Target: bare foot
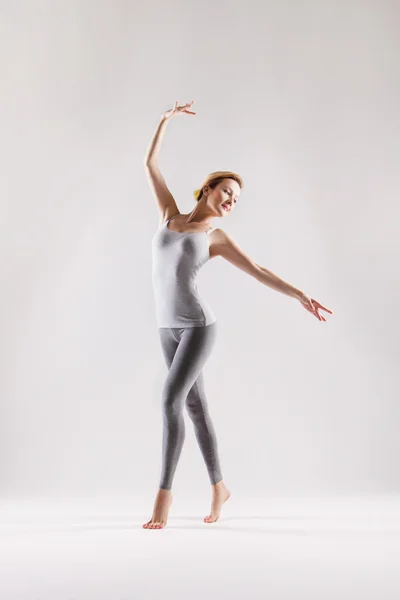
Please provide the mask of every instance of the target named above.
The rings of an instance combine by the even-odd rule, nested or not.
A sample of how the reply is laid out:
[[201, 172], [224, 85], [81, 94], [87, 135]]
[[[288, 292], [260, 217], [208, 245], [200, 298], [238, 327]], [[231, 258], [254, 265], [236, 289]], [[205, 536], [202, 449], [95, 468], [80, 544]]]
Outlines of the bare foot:
[[230, 496], [230, 492], [223, 482], [222, 480], [216, 484], [212, 486], [213, 490], [213, 495], [211, 509], [211, 514], [204, 518], [204, 522], [209, 523], [215, 522], [219, 518], [221, 510], [222, 505], [228, 500]]
[[169, 509], [172, 502], [172, 496], [171, 491], [160, 488], [158, 491], [154, 505], [152, 518], [147, 523], [143, 524], [143, 528], [150, 529], [159, 529], [164, 528], [167, 523]]

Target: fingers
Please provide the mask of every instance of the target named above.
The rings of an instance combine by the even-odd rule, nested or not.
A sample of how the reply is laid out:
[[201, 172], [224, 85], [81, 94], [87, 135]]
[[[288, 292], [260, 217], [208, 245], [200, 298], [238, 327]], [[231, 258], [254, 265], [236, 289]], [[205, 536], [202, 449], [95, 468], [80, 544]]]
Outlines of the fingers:
[[310, 301], [310, 303], [304, 305], [306, 309], [310, 312], [319, 320], [325, 320], [318, 312], [318, 308], [312, 303], [315, 301]]
[[333, 314], [333, 311], [325, 307], [317, 301], [313, 299], [313, 301], [316, 305], [317, 307], [322, 309], [331, 314]]
[[318, 308], [319, 308], [331, 314], [334, 314], [332, 313], [334, 312], [329, 309], [325, 307], [318, 303], [317, 302]]
[[323, 316], [319, 314], [318, 310], [321, 309], [333, 315], [333, 311], [325, 307], [314, 299], [308, 297], [307, 295], [303, 294], [301, 301], [304, 307], [315, 316], [318, 320], [326, 322], [326, 320]]
[[[178, 101], [175, 102], [175, 108], [180, 111], [186, 112], [190, 112], [185, 109], [188, 108], [192, 106], [194, 102], [194, 100], [193, 100], [189, 103], [184, 104], [186, 105], [178, 106]], [[189, 113], [192, 114], [196, 114], [194, 113]]]
[[324, 310], [330, 314], [335, 314], [331, 310], [325, 307], [320, 303], [314, 299], [311, 300], [313, 305], [316, 309], [319, 319], [325, 321], [327, 320], [320, 315], [319, 315], [318, 311], [319, 309]]
[[306, 309], [319, 319], [320, 316], [319, 315], [317, 311], [312, 304], [307, 304], [309, 305], [304, 305]]

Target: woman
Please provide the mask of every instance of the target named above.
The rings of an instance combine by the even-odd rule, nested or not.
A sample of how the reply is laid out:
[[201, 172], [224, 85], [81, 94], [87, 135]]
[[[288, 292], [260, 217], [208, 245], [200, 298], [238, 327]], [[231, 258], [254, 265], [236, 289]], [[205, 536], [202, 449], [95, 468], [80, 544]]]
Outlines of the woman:
[[318, 302], [284, 281], [246, 255], [232, 237], [222, 229], [211, 230], [211, 221], [214, 217], [225, 218], [233, 211], [243, 187], [241, 176], [231, 172], [216, 172], [209, 175], [200, 189], [195, 191], [197, 206], [188, 214], [181, 214], [157, 166], [157, 158], [165, 128], [172, 118], [180, 114], [196, 115], [190, 109], [194, 101], [183, 106], [176, 105], [163, 114], [145, 157], [146, 172], [159, 209], [160, 226], [153, 238], [153, 279], [158, 329], [165, 359], [169, 371], [163, 390], [163, 422], [162, 473], [151, 519], [142, 526], [148, 529], [162, 529], [166, 524], [172, 499], [171, 490], [173, 478], [185, 438], [183, 409], [184, 403], [194, 426], [195, 434], [207, 468], [212, 488], [211, 513], [203, 519], [207, 523], [215, 522], [219, 517], [222, 505], [231, 495], [223, 480], [214, 428], [207, 406], [202, 371], [212, 351], [216, 334], [216, 317], [198, 292], [195, 281], [197, 273], [206, 261], [216, 256], [221, 256], [262, 283], [297, 300], [320, 321], [327, 320], [317, 312], [321, 309], [334, 314]]

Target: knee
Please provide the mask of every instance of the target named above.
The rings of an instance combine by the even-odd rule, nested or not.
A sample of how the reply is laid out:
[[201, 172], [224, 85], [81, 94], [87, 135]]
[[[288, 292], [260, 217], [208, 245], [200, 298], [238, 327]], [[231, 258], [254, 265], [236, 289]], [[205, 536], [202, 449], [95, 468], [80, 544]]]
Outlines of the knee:
[[188, 399], [185, 404], [186, 409], [190, 417], [195, 417], [197, 414], [197, 410], [196, 405], [191, 402]]
[[200, 416], [204, 416], [205, 412], [205, 408], [198, 394], [189, 393], [186, 399], [186, 404], [185, 402], [186, 408], [188, 413], [191, 418], [197, 418]]
[[162, 405], [163, 411], [166, 416], [175, 416], [179, 415], [182, 411], [183, 401], [183, 394], [175, 386], [169, 385], [165, 385], [163, 390], [162, 399]]

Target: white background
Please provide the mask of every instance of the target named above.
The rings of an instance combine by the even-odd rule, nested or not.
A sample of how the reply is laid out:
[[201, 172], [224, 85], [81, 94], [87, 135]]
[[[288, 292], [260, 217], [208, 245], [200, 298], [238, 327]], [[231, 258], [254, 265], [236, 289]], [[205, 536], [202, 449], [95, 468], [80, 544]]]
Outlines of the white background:
[[[192, 194], [210, 171], [234, 170], [246, 183], [234, 213], [212, 224], [229, 232], [250, 257], [334, 311], [323, 324], [292, 299], [264, 286], [219, 257], [205, 265], [198, 278], [199, 290], [218, 317], [217, 343], [204, 372], [208, 400], [217, 433], [224, 479], [232, 491], [260, 498], [276, 494], [362, 494], [399, 492], [399, 237], [399, 4], [390, 1], [210, 2], [71, 1], [0, 2], [1, 295], [0, 492], [3, 499], [64, 496], [151, 496], [157, 489], [161, 464], [161, 389], [167, 373], [157, 332], [151, 276], [151, 242], [160, 218], [145, 175], [143, 158], [162, 111], [194, 99], [195, 116], [183, 115], [169, 123], [159, 158], [160, 168], [182, 212], [189, 212], [196, 205]], [[173, 484], [176, 493], [194, 495], [209, 488], [209, 479], [186, 414], [186, 440]]]

